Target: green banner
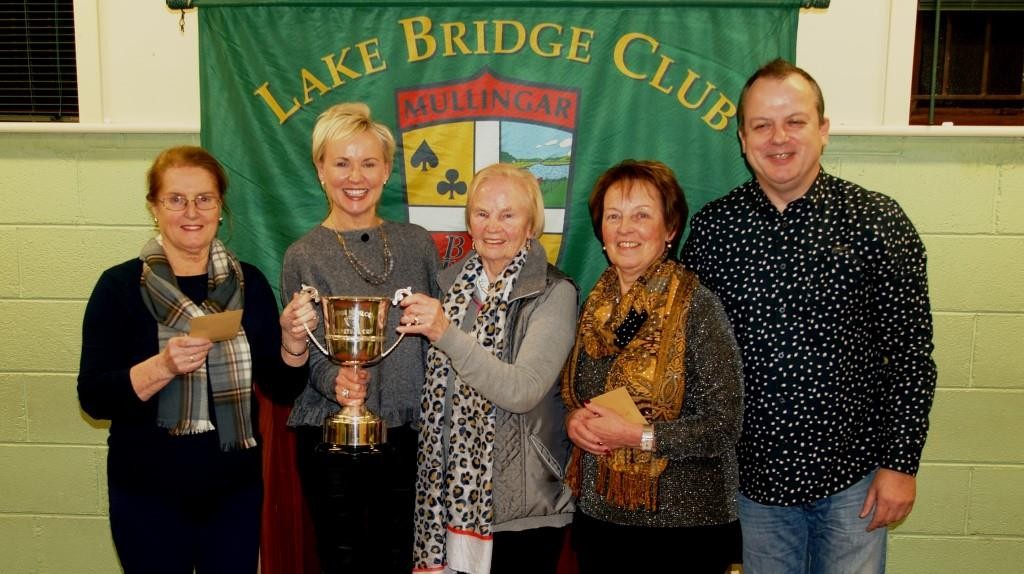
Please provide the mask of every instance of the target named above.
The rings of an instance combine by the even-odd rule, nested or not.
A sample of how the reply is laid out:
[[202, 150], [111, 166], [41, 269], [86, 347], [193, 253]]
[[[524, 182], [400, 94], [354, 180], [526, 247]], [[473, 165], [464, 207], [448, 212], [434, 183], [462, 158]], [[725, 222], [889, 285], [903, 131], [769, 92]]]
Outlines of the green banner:
[[586, 202], [591, 188], [602, 171], [625, 158], [662, 160], [676, 170], [692, 211], [750, 177], [737, 146], [735, 111], [744, 80], [764, 62], [777, 56], [794, 58], [799, 0], [787, 2], [694, 3], [686, 4], [549, 2], [513, 5], [498, 3], [362, 4], [350, 2], [204, 3], [200, 11], [200, 61], [203, 144], [229, 169], [231, 214], [222, 236], [241, 258], [257, 265], [276, 283], [284, 248], [326, 217], [327, 204], [311, 162], [311, 130], [320, 112], [345, 100], [368, 102], [376, 119], [393, 128], [399, 147], [379, 211], [387, 220], [413, 221], [432, 231], [444, 261], [457, 261], [470, 248], [463, 221], [466, 186], [476, 170], [500, 160], [528, 167], [541, 181], [547, 210], [544, 242], [552, 259], [587, 291], [607, 264], [592, 229]]

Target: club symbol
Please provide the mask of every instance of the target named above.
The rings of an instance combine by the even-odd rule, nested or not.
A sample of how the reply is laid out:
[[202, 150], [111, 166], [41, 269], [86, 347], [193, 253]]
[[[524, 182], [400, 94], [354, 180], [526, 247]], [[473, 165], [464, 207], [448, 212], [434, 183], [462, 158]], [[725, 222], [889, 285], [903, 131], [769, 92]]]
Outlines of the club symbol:
[[443, 195], [448, 194], [450, 201], [454, 199], [455, 194], [464, 195], [467, 193], [467, 186], [465, 182], [459, 180], [459, 172], [455, 169], [448, 169], [445, 174], [446, 181], [439, 182], [436, 187], [439, 195]]
[[428, 169], [437, 167], [439, 163], [439, 158], [424, 139], [412, 156], [411, 161], [412, 167], [418, 167], [425, 173]]

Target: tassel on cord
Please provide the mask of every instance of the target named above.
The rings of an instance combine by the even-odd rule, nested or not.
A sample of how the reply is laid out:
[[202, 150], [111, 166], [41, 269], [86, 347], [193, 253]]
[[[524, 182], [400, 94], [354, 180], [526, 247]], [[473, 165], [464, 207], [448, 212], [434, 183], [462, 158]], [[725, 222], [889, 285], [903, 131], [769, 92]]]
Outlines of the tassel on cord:
[[602, 459], [598, 465], [598, 474], [596, 484], [596, 491], [603, 496], [610, 503], [616, 506], [632, 510], [641, 509], [648, 511], [654, 511], [657, 507], [658, 483], [657, 477], [645, 473], [613, 471]]

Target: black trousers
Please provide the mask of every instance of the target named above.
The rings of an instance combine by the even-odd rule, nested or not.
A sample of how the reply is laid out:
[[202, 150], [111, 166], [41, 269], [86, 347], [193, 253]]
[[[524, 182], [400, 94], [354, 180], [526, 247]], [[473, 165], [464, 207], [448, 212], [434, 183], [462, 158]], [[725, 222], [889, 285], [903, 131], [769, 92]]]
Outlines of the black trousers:
[[[257, 573], [262, 495], [262, 482], [257, 480], [235, 488], [204, 491], [184, 484], [179, 488], [145, 492], [125, 489], [111, 484], [109, 490], [109, 516], [113, 541], [125, 574], [204, 574], [253, 574]], [[205, 480], [202, 476], [181, 478], [181, 482]]]
[[304, 493], [314, 524], [322, 573], [376, 572], [409, 574], [412, 568], [414, 490], [416, 473], [416, 431], [407, 426], [388, 429], [388, 442], [376, 451], [352, 453], [327, 453], [319, 451], [322, 435], [321, 428], [303, 427], [298, 429], [297, 458]]
[[564, 544], [566, 528], [543, 527], [519, 531], [505, 531], [494, 533], [491, 570], [491, 574], [556, 574]]
[[[580, 574], [594, 574], [616, 572], [656, 572], [669, 571], [680, 574], [723, 574], [733, 561], [740, 534], [738, 521], [722, 525], [658, 528], [619, 525], [595, 519], [577, 510], [572, 527], [572, 542], [577, 558]], [[670, 570], [664, 570], [664, 564], [674, 564]]]

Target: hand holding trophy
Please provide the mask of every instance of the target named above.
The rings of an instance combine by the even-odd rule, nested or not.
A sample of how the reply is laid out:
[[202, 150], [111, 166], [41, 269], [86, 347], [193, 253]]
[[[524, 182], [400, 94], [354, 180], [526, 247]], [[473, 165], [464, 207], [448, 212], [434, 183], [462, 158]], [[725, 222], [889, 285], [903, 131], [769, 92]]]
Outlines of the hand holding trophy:
[[[385, 348], [387, 337], [386, 332], [389, 310], [412, 292], [410, 288], [398, 289], [391, 300], [385, 297], [321, 296], [315, 288], [303, 285], [303, 291], [310, 292], [316, 301], [321, 302], [326, 346], [322, 345], [311, 332], [306, 331], [316, 347], [335, 364], [356, 369], [378, 363], [395, 349], [405, 336], [401, 334], [390, 347]], [[386, 426], [381, 418], [362, 405], [344, 405], [339, 412], [326, 418], [323, 424], [323, 448], [329, 452], [371, 450], [386, 442]]]

